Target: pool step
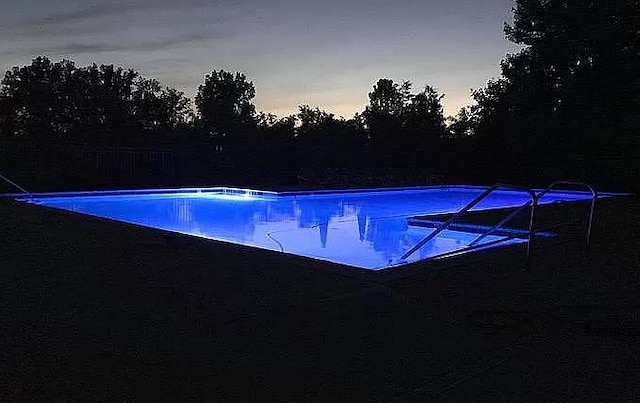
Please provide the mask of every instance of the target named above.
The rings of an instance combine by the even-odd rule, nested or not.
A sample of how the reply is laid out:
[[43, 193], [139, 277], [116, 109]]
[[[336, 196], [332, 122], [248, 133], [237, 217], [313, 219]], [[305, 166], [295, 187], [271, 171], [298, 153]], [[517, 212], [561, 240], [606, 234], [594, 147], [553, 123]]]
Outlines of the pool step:
[[[450, 224], [447, 228], [452, 230], [479, 234], [483, 234], [492, 229], [496, 224], [515, 211], [515, 207], [481, 210], [473, 210], [468, 212], [456, 221]], [[555, 230], [548, 230], [560, 220], [559, 216], [566, 215], [567, 211], [565, 205], [540, 205], [538, 209], [536, 224], [537, 231], [535, 233], [536, 238], [550, 238], [558, 236]], [[524, 238], [528, 237], [528, 231], [530, 217], [529, 210], [525, 209], [500, 228], [495, 229], [491, 234], [500, 236], [511, 237], [515, 236]], [[455, 213], [443, 213], [410, 217], [406, 220], [409, 226], [431, 228], [437, 228], [443, 224], [452, 217]]]
[[[480, 231], [480, 226], [470, 226], [462, 224], [457, 226], [453, 225], [439, 234], [428, 243], [418, 250], [419, 257], [417, 261], [436, 261], [461, 255], [475, 254], [480, 252], [497, 248], [522, 245], [528, 242], [526, 231], [521, 236], [510, 233], [504, 234], [493, 233], [476, 245], [470, 245], [477, 237], [486, 232], [486, 230]], [[427, 222], [430, 220], [411, 220], [410, 231], [425, 236], [433, 232], [434, 227], [440, 226], [441, 222]], [[406, 264], [412, 262], [405, 260], [399, 259], [390, 263], [390, 266], [394, 266]]]
[[[492, 229], [493, 225], [487, 225], [468, 222], [456, 222], [449, 225], [447, 229], [455, 231], [478, 234], [483, 234]], [[438, 228], [447, 221], [445, 220], [437, 219], [433, 219], [426, 217], [410, 217], [407, 221], [409, 226], [428, 228]], [[509, 227], [502, 227], [492, 232], [493, 235], [504, 236], [519, 236], [526, 237], [528, 232], [526, 230]]]

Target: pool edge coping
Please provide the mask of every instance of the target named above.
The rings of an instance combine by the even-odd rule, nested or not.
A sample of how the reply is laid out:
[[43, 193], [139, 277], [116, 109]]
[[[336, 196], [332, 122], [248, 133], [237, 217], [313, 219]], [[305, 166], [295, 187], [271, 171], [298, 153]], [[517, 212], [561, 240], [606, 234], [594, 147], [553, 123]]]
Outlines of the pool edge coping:
[[[478, 185], [452, 184], [448, 185], [435, 185], [413, 186], [371, 188], [345, 189], [291, 190], [278, 191], [224, 186], [208, 187], [165, 188], [153, 189], [96, 190], [52, 192], [36, 192], [28, 194], [20, 193], [0, 193], [0, 199], [7, 198], [23, 201], [28, 201], [39, 198], [107, 196], [150, 195], [195, 194], [249, 195], [247, 196], [271, 197], [275, 198], [284, 197], [313, 196], [315, 195], [322, 196], [334, 194], [347, 194], [413, 191], [436, 189], [448, 189], [452, 190], [471, 189], [486, 189], [486, 186]], [[598, 197], [614, 197], [633, 196], [633, 193], [613, 192], [598, 192]], [[559, 189], [558, 192], [580, 194], [586, 192], [567, 189]], [[503, 192], [518, 192], [518, 190], [504, 189]], [[536, 192], [541, 189], [531, 189]]]

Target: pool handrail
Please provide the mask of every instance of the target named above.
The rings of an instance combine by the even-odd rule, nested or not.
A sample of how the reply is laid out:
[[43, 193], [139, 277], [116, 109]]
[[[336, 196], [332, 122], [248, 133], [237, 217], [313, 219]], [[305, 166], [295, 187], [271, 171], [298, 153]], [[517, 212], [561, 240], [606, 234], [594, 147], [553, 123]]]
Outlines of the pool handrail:
[[1, 173], [0, 174], [0, 179], [4, 180], [7, 183], [11, 185], [15, 188], [19, 190], [27, 195], [32, 199], [33, 198], [33, 194], [7, 177]]
[[[595, 201], [597, 198], [597, 191], [588, 183], [564, 180], [560, 180], [554, 182], [535, 196], [539, 199], [559, 185], [569, 185], [586, 187], [592, 192], [592, 202], [591, 206], [586, 238], [586, 245], [588, 250], [590, 241], [590, 237], [592, 225], [592, 221], [594, 213]], [[499, 222], [493, 227], [479, 236], [470, 243], [469, 246], [473, 246], [492, 233], [500, 228], [523, 210], [530, 205], [531, 201], [530, 200], [515, 210], [508, 216]]]
[[587, 252], [589, 251], [593, 220], [596, 200], [598, 195], [598, 193], [595, 189], [591, 184], [585, 182], [565, 180], [558, 180], [549, 185], [549, 186], [536, 195], [538, 200], [551, 191], [555, 188], [561, 185], [579, 187], [584, 187], [588, 189], [592, 194], [591, 203], [587, 228], [585, 238], [585, 247]]
[[596, 200], [598, 194], [591, 184], [584, 182], [565, 180], [559, 180], [552, 183], [536, 195], [533, 190], [504, 184], [495, 184], [480, 195], [439, 227], [432, 233], [427, 236], [401, 257], [405, 259], [432, 239], [476, 204], [495, 190], [502, 188], [507, 188], [517, 190], [526, 190], [532, 197], [532, 199], [523, 204], [491, 228], [476, 238], [468, 245], [468, 249], [472, 249], [483, 245], [477, 245], [480, 241], [501, 227], [526, 208], [531, 206], [529, 225], [527, 248], [526, 252], [527, 264], [529, 265], [531, 244], [534, 236], [535, 214], [540, 199], [549, 192], [561, 185], [583, 187], [588, 188], [592, 195], [588, 224], [585, 239], [585, 250], [588, 252], [590, 245], [590, 239]]
[[522, 211], [526, 208], [530, 206], [532, 201], [530, 200], [525, 203], [516, 209], [511, 213], [488, 230], [477, 237], [468, 245], [472, 247], [479, 242], [500, 228], [512, 219]]
[[402, 261], [406, 259], [438, 235], [453, 223], [465, 214], [472, 208], [495, 191], [500, 189], [513, 190], [525, 192], [531, 197], [527, 204], [531, 203], [531, 213], [530, 215], [527, 248], [526, 254], [528, 259], [530, 252], [531, 243], [533, 235], [533, 225], [538, 198], [533, 190], [523, 187], [516, 186], [508, 184], [502, 184], [498, 183], [491, 186], [454, 214], [431, 233], [426, 236], [401, 256]]

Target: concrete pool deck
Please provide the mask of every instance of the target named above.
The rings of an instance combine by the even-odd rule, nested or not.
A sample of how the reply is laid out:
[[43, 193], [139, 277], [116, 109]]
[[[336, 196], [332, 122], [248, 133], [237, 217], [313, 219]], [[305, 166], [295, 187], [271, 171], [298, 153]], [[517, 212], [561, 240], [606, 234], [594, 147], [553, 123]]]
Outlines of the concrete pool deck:
[[370, 401], [633, 401], [640, 397], [640, 274], [640, 202], [632, 198], [598, 211], [591, 255], [584, 260], [579, 246], [568, 244], [534, 252], [532, 272], [524, 272], [522, 259], [512, 253], [488, 254], [447, 269], [394, 278], [322, 269], [315, 263], [270, 252], [192, 238], [164, 236], [160, 231], [0, 199], [0, 328], [3, 334], [0, 350], [0, 401], [37, 400], [164, 400], [269, 401], [273, 400]]

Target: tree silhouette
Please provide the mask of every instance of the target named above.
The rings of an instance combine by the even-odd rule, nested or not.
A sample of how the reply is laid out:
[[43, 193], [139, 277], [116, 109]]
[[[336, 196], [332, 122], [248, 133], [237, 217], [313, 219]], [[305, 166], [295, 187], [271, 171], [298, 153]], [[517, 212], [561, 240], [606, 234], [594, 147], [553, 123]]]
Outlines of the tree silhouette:
[[263, 129], [267, 129], [273, 127], [278, 121], [277, 115], [270, 113], [266, 113], [261, 111], [256, 114], [255, 119], [256, 126]]
[[306, 136], [323, 129], [328, 126], [335, 125], [337, 121], [334, 114], [322, 110], [318, 108], [312, 108], [307, 105], [300, 105], [298, 108], [298, 112], [295, 116], [299, 122], [299, 126], [297, 130], [297, 136]]
[[251, 103], [256, 94], [253, 83], [247, 80], [246, 76], [239, 72], [234, 74], [223, 70], [218, 71], [214, 70], [211, 74], [207, 75], [203, 84], [199, 86], [195, 101], [196, 106], [205, 127], [213, 136], [227, 137], [227, 141], [232, 140], [237, 140], [244, 128], [255, 124], [255, 106]]
[[382, 166], [399, 168], [420, 165], [429, 160], [429, 156], [424, 154], [428, 150], [431, 155], [439, 147], [439, 143], [445, 132], [445, 122], [441, 101], [444, 95], [439, 94], [432, 86], [427, 86], [420, 92], [414, 95], [411, 91], [412, 83], [408, 81], [398, 84], [389, 79], [380, 79], [369, 94], [369, 103], [363, 114], [378, 166]]
[[402, 114], [404, 129], [406, 133], [404, 137], [405, 147], [405, 153], [413, 158], [412, 164], [419, 166], [424, 158], [434, 158], [438, 154], [438, 149], [441, 148], [441, 141], [445, 134], [445, 119], [443, 113], [443, 107], [441, 102], [445, 95], [437, 93], [435, 88], [427, 85], [421, 92], [410, 96], [410, 101], [406, 104]]
[[253, 141], [246, 142], [243, 148], [245, 155], [249, 157], [252, 168], [261, 174], [260, 183], [288, 184], [293, 181], [294, 172], [297, 168], [297, 161], [294, 146], [295, 124], [295, 116], [280, 118], [273, 114], [261, 112], [256, 115], [256, 132]]
[[411, 96], [411, 88], [412, 84], [408, 81], [405, 81], [401, 84], [396, 84], [393, 80], [384, 78], [378, 80], [373, 89], [368, 95], [369, 99], [369, 104], [365, 112], [370, 116], [381, 115], [400, 116], [402, 113], [406, 104]]
[[448, 126], [446, 132], [446, 136], [451, 139], [463, 139], [472, 136], [476, 133], [477, 120], [477, 116], [476, 112], [478, 107], [466, 106], [459, 109], [458, 113], [454, 116], [447, 117]]
[[6, 73], [2, 81], [2, 88], [0, 92], [3, 99], [5, 117], [3, 119], [7, 128], [5, 132], [19, 138], [27, 137], [40, 141], [48, 138], [52, 135], [58, 137], [63, 135], [75, 118], [74, 110], [67, 101], [65, 94], [74, 86], [74, 80], [72, 73], [75, 69], [73, 63], [67, 60], [54, 64], [46, 58], [36, 57], [30, 66], [16, 67]]
[[132, 95], [132, 99], [133, 115], [136, 121], [140, 124], [147, 130], [162, 130], [166, 131], [175, 130], [186, 124], [189, 117], [190, 107], [190, 103], [189, 99], [185, 97], [183, 92], [177, 90], [172, 88], [163, 88], [157, 80], [140, 77], [135, 81], [135, 85]]
[[345, 168], [358, 164], [356, 155], [363, 150], [358, 142], [359, 133], [352, 130], [344, 118], [337, 118], [332, 114], [318, 108], [312, 108], [307, 105], [300, 105], [296, 117], [298, 124], [296, 128], [296, 145], [297, 153], [301, 166], [305, 166], [314, 170], [316, 174], [335, 168]]
[[94, 64], [82, 70], [80, 74], [82, 80], [80, 89], [82, 96], [79, 104], [85, 118], [82, 126], [83, 130], [90, 130], [103, 138], [114, 140], [119, 137], [129, 134], [134, 128], [134, 120], [131, 114], [131, 101], [133, 94], [135, 81], [138, 76], [137, 72], [112, 65], [104, 65], [98, 66]]
[[378, 80], [369, 94], [369, 103], [363, 113], [375, 161], [374, 165], [378, 167], [397, 167], [404, 159], [402, 155], [403, 151], [402, 136], [402, 117], [404, 109], [410, 98], [411, 83], [407, 81], [399, 84], [390, 79], [383, 78]]
[[639, 149], [636, 131], [639, 123], [640, 95], [640, 2], [633, 0], [518, 0], [514, 9], [514, 24], [504, 26], [507, 39], [524, 46], [523, 51], [507, 56], [502, 63], [502, 78], [476, 94], [485, 104], [480, 106], [480, 132], [502, 131], [497, 137], [503, 138], [509, 150], [522, 167], [525, 180], [548, 181], [560, 176], [590, 179], [600, 177], [604, 182], [625, 176]]
[[70, 60], [53, 63], [46, 57], [37, 57], [28, 66], [16, 67], [5, 73], [0, 90], [0, 127], [2, 136], [30, 140], [43, 143], [59, 140], [106, 141], [125, 140], [127, 136], [139, 134], [145, 130], [172, 130], [185, 123], [188, 115], [190, 102], [181, 91], [163, 87], [155, 80], [140, 77], [137, 72], [112, 65], [95, 65], [79, 68]]
[[435, 88], [427, 85], [424, 90], [414, 95], [410, 96], [410, 100], [403, 110], [404, 125], [413, 128], [424, 131], [432, 131], [434, 137], [439, 138], [443, 132], [445, 125], [445, 121], [443, 113], [443, 107], [441, 102], [445, 95], [437, 93]]

